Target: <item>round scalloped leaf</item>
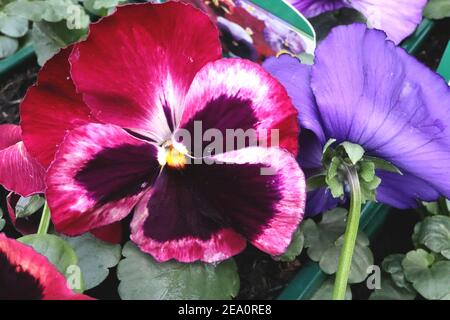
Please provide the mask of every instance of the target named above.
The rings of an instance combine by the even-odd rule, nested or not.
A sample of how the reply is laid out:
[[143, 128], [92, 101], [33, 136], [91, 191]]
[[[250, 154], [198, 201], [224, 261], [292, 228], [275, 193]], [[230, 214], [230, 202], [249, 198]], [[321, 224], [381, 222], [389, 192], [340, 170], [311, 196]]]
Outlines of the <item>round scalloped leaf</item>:
[[8, 15], [0, 11], [0, 32], [10, 37], [19, 38], [25, 35], [28, 31], [28, 20], [22, 17], [14, 15]]
[[402, 264], [403, 259], [405, 258], [405, 254], [393, 254], [388, 256], [384, 259], [382, 263], [382, 267], [384, 271], [390, 274], [393, 281], [397, 287], [403, 288], [408, 290], [412, 290], [412, 285], [406, 280]]
[[208, 299], [230, 299], [236, 296], [239, 290], [239, 277], [236, 264], [232, 259], [224, 261], [216, 265], [208, 264], [199, 262], [188, 264], [171, 261], [159, 263], [149, 255], [142, 252], [131, 242], [127, 242], [123, 248], [122, 255], [126, 258], [119, 262], [117, 274], [120, 281], [119, 290], [119, 294], [123, 300], [146, 299], [154, 300], [159, 299], [175, 300]]
[[0, 59], [6, 58], [7, 57], [13, 54], [17, 51], [19, 44], [17, 40], [17, 39], [12, 38], [5, 36], [1, 36], [0, 34]]
[[304, 243], [304, 235], [301, 229], [299, 227], [295, 232], [293, 236], [290, 244], [284, 254], [281, 255], [273, 258], [276, 260], [279, 261], [287, 262], [291, 262], [295, 260], [301, 253], [303, 249]]
[[403, 288], [397, 286], [392, 279], [388, 277], [382, 276], [381, 281], [381, 289], [376, 289], [370, 294], [369, 300], [413, 300], [416, 298], [417, 294], [413, 291]]
[[[357, 242], [353, 254], [348, 283], [359, 283], [366, 279], [368, 269], [374, 262], [373, 254], [368, 246], [369, 242], [366, 236], [362, 234], [358, 234]], [[343, 245], [343, 235], [336, 242], [336, 244], [325, 251], [319, 262], [320, 268], [326, 273], [331, 275], [337, 272], [341, 250]]]
[[414, 288], [425, 298], [431, 300], [441, 299], [449, 294], [450, 294], [450, 261], [439, 261], [434, 263], [434, 256], [421, 249], [417, 250], [408, 253], [402, 262], [406, 278], [413, 283]]
[[96, 238], [91, 233], [87, 233], [77, 237], [65, 237], [65, 239], [75, 251], [78, 259], [78, 266], [80, 267], [83, 274], [85, 290], [88, 290], [97, 286], [105, 280], [109, 274], [109, 269], [117, 265], [121, 257], [121, 246], [104, 242]]
[[77, 265], [78, 261], [75, 251], [71, 247], [68, 243], [61, 238], [55, 235], [46, 234], [44, 235], [35, 234], [31, 235], [23, 236], [17, 240], [32, 247], [36, 251], [41, 254], [47, 257], [52, 264], [64, 275], [69, 266], [73, 265]]
[[442, 19], [446, 17], [450, 17], [450, 1], [448, 0], [429, 0], [427, 5], [424, 10], [424, 16], [430, 19]]
[[311, 219], [307, 219], [302, 223], [300, 228], [304, 234], [305, 239], [304, 243], [304, 247], [308, 248], [307, 252], [309, 257], [314, 261], [318, 262], [327, 249], [334, 246], [334, 242], [345, 232], [347, 214], [347, 210], [342, 208], [335, 208], [335, 209], [328, 211], [323, 214], [321, 222], [317, 224]]
[[[332, 300], [332, 296], [334, 285], [334, 277], [331, 277], [322, 283], [321, 287], [314, 293], [310, 300]], [[347, 286], [346, 292], [345, 295], [345, 300], [352, 300], [352, 294], [350, 286]]]
[[416, 242], [425, 246], [434, 252], [441, 254], [448, 259], [450, 259], [450, 217], [441, 215], [437, 215], [435, 216], [427, 217], [420, 223], [419, 227], [415, 230], [413, 238], [414, 238]]

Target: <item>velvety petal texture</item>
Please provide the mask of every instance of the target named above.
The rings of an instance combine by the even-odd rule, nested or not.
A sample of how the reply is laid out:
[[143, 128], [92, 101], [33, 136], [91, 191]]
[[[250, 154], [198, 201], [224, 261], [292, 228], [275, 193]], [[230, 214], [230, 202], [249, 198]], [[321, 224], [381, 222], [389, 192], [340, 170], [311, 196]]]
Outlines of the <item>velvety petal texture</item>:
[[90, 26], [89, 36], [86, 41], [76, 44], [70, 58], [72, 77], [77, 88], [84, 100], [97, 118], [105, 122], [144, 132], [159, 143], [170, 136], [171, 130], [180, 118], [184, 98], [195, 75], [205, 64], [221, 57], [221, 49], [217, 29], [205, 14], [190, 5], [180, 3], [170, 2], [162, 5], [150, 5], [140, 4], [123, 6], [115, 13]]
[[67, 132], [81, 125], [96, 121], [91, 115], [89, 110], [84, 103], [80, 94], [77, 94], [70, 75], [70, 69], [68, 58], [72, 50], [72, 46], [60, 51], [43, 66], [38, 75], [37, 83], [29, 89], [20, 107], [21, 124], [23, 139], [28, 151], [36, 159], [46, 168], [53, 161], [56, 151]]
[[6, 124], [7, 125], [0, 125], [0, 184], [4, 186], [7, 190], [15, 192], [23, 196], [27, 196], [33, 194], [43, 192], [45, 188], [44, 181], [44, 169], [35, 159], [30, 156], [21, 140], [21, 130], [19, 126]]
[[[203, 130], [214, 129], [219, 130], [225, 138], [227, 129], [254, 130], [259, 141], [266, 146], [271, 146], [274, 138], [277, 145], [297, 155], [299, 129], [297, 119], [297, 112], [285, 90], [280, 83], [255, 63], [240, 59], [221, 59], [204, 66], [194, 79], [186, 98], [186, 102], [180, 126], [193, 132], [193, 121], [201, 121]], [[275, 137], [271, 136], [274, 131]]]
[[[382, 183], [377, 192], [378, 200], [400, 208], [415, 207], [418, 199], [430, 201], [436, 199], [439, 195], [450, 196], [450, 181], [442, 178], [450, 175], [450, 135], [448, 126], [450, 99], [450, 90], [444, 80], [389, 41], [381, 31], [367, 29], [362, 23], [334, 28], [326, 39], [322, 41], [316, 52], [316, 61], [310, 73], [310, 85], [314, 99], [311, 98], [311, 91], [300, 81], [292, 81], [293, 74], [305, 80], [305, 67], [300, 64], [286, 63], [289, 58], [279, 58], [266, 64], [268, 70], [284, 84], [300, 114], [305, 118], [300, 123], [312, 131], [315, 135], [302, 133], [300, 140], [300, 149], [304, 146], [301, 162], [308, 172], [321, 169], [315, 165], [320, 157], [320, 150], [328, 139], [334, 138], [340, 142], [347, 141], [362, 145], [368, 154], [390, 161], [402, 171], [403, 175], [379, 171], [378, 175], [382, 178]], [[321, 199], [323, 207], [329, 205], [325, 191], [319, 190], [309, 197], [313, 201]], [[290, 64], [290, 74], [281, 71]], [[325, 140], [318, 138], [323, 132]]]
[[32, 248], [17, 241], [6, 237], [3, 233], [0, 233], [0, 300], [87, 300], [92, 298], [85, 295], [75, 293], [70, 289], [64, 276], [49, 262], [47, 258], [37, 252]]
[[69, 235], [78, 235], [90, 230], [113, 223], [122, 219], [129, 214], [138, 201], [142, 194], [153, 182], [159, 171], [159, 166], [156, 147], [145, 141], [135, 138], [122, 129], [113, 125], [89, 124], [73, 130], [67, 135], [48, 171], [46, 179], [47, 184], [46, 197], [52, 213], [52, 220], [57, 230]]
[[305, 184], [303, 175], [292, 155], [277, 148], [267, 148], [251, 147], [218, 155], [213, 158], [214, 164], [193, 165], [182, 171], [166, 169], [156, 183], [152, 190], [136, 209], [132, 225], [132, 239], [145, 251], [151, 253], [159, 262], [174, 259], [185, 262], [200, 260], [211, 262], [226, 259], [244, 250], [246, 238], [261, 250], [273, 255], [278, 255], [284, 252], [291, 240], [292, 235], [302, 218], [305, 201]]
[[356, 9], [365, 16], [369, 27], [385, 31], [389, 38], [391, 40], [397, 44], [411, 34], [422, 20], [422, 12], [428, 0], [354, 0], [350, 1], [344, 0], [289, 0], [293, 6], [306, 16], [311, 17], [318, 15], [324, 12], [331, 11], [345, 7]]

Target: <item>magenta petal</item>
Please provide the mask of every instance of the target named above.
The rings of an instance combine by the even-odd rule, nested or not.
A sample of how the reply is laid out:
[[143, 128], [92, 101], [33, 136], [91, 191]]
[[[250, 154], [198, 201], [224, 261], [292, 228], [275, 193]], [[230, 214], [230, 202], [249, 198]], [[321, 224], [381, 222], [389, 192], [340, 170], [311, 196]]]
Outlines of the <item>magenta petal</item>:
[[70, 77], [70, 68], [68, 60], [72, 48], [63, 49], [45, 64], [39, 73], [37, 84], [30, 87], [20, 107], [21, 124], [23, 140], [30, 154], [34, 157], [46, 168], [53, 160], [57, 149], [67, 132], [79, 126], [92, 122], [96, 122], [92, 117], [89, 110], [82, 100], [81, 95], [77, 94], [74, 86]]
[[112, 15], [103, 19], [99, 23], [91, 25], [88, 39], [76, 45], [70, 58], [73, 79], [78, 90], [97, 118], [105, 122], [140, 131], [157, 141], [167, 138], [180, 117], [183, 100], [193, 78], [203, 65], [221, 57], [221, 48], [217, 29], [205, 14], [189, 5], [175, 2], [162, 4], [138, 4], [122, 6]]
[[[266, 149], [255, 147], [218, 155], [214, 159], [222, 163], [195, 165], [190, 165], [179, 171], [168, 168], [164, 170], [151, 191], [136, 209], [133, 221], [131, 225], [132, 233], [131, 238], [142, 250], [151, 254], [159, 261], [174, 259], [185, 262], [192, 262], [198, 260], [209, 262], [224, 260], [242, 251], [245, 246], [244, 236], [261, 250], [274, 255], [281, 254], [290, 243], [292, 235], [303, 216], [305, 201], [305, 183], [303, 175], [291, 153], [275, 148]], [[261, 170], [271, 168], [270, 175], [264, 175]]]
[[32, 248], [17, 241], [12, 239], [8, 239], [4, 234], [0, 233], [0, 300], [33, 300], [37, 299], [50, 300], [78, 300], [93, 299], [84, 295], [75, 293], [69, 289], [66, 279], [44, 256], [38, 253]]
[[194, 79], [187, 95], [180, 127], [192, 130], [194, 121], [202, 121], [203, 131], [211, 128], [220, 130], [225, 138], [226, 129], [256, 130], [259, 139], [266, 145], [271, 145], [271, 130], [278, 130], [280, 146], [297, 155], [299, 129], [297, 119], [297, 111], [293, 106], [283, 86], [257, 64], [243, 59], [222, 59], [206, 65], [201, 69]]
[[67, 135], [47, 173], [47, 187], [46, 194], [48, 203], [52, 213], [52, 219], [58, 231], [68, 235], [78, 235], [90, 230], [116, 222], [128, 215], [132, 209], [136, 205], [144, 191], [152, 184], [159, 171], [159, 164], [156, 158], [157, 151], [155, 146], [145, 141], [135, 138], [122, 129], [113, 125], [89, 124], [73, 130]]
[[21, 130], [19, 126], [18, 125], [10, 124], [2, 124], [4, 125], [0, 125], [0, 150], [6, 149], [7, 148], [13, 145], [22, 140], [21, 135]]
[[122, 222], [119, 221], [102, 227], [91, 230], [91, 233], [98, 239], [102, 240], [102, 241], [114, 244], [119, 244], [122, 242], [123, 238]]
[[17, 143], [7, 148], [0, 151], [0, 184], [4, 186], [7, 190], [12, 191], [23, 196], [27, 196], [38, 193], [42, 193], [45, 190], [44, 177], [45, 172], [43, 167], [33, 158], [30, 155], [25, 148], [23, 142], [17, 142]]

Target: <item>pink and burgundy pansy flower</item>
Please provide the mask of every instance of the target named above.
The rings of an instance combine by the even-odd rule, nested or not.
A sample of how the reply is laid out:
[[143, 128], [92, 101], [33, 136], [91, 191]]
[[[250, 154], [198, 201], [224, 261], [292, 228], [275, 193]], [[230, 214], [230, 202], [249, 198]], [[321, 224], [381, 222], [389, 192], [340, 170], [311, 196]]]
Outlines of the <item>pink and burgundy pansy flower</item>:
[[41, 299], [46, 300], [86, 300], [93, 299], [88, 296], [76, 293], [70, 289], [64, 276], [50, 263], [46, 257], [38, 253], [31, 247], [12, 239], [7, 238], [3, 233], [0, 233], [0, 300], [37, 300]]
[[[249, 241], [260, 249], [274, 255], [283, 253], [303, 216], [305, 200], [305, 184], [303, 174], [296, 161], [299, 129], [296, 110], [283, 86], [258, 65], [242, 59], [221, 59], [221, 48], [217, 29], [205, 14], [189, 5], [176, 2], [122, 6], [112, 15], [91, 26], [88, 39], [62, 51], [46, 64], [39, 75], [37, 84], [29, 90], [21, 106], [23, 137], [28, 150], [47, 169], [46, 178], [46, 195], [56, 230], [67, 235], [77, 235], [121, 220], [134, 211], [131, 227], [131, 238], [143, 251], [151, 254], [159, 261], [174, 259], [185, 262], [200, 260], [210, 262], [223, 260], [241, 252]], [[252, 129], [262, 137], [269, 138], [271, 130], [278, 130], [279, 147], [250, 146], [221, 153], [214, 153], [191, 165], [192, 151], [175, 138], [180, 129], [192, 133], [198, 120], [205, 131], [213, 128], [224, 134], [227, 129]], [[263, 168], [273, 168], [273, 175], [260, 175]]]
[[427, 0], [331, 0], [288, 0], [293, 6], [307, 17], [313, 17], [325, 12], [335, 10], [346, 7], [355, 9], [365, 16], [370, 27], [385, 31], [389, 38], [391, 40], [398, 44], [413, 32], [422, 19], [422, 13], [427, 1]]
[[[307, 175], [313, 175], [322, 170], [322, 150], [329, 139], [336, 139], [338, 143], [346, 141], [363, 146], [367, 155], [389, 161], [400, 170], [401, 174], [378, 169], [376, 173], [381, 180], [376, 196], [378, 201], [403, 209], [416, 207], [419, 200], [434, 201], [441, 195], [450, 197], [450, 180], [445, 178], [450, 175], [450, 129], [448, 125], [450, 118], [450, 88], [443, 78], [430, 70], [393, 43], [387, 40], [384, 32], [368, 29], [363, 23], [334, 28], [329, 36], [319, 44], [313, 67], [301, 64], [298, 60], [287, 55], [267, 60], [263, 66], [285, 86], [299, 112], [299, 119], [302, 130], [299, 144], [302, 150], [301, 165]], [[307, 214], [316, 214], [337, 205], [337, 200], [332, 197], [328, 188], [320, 188], [308, 194]]]

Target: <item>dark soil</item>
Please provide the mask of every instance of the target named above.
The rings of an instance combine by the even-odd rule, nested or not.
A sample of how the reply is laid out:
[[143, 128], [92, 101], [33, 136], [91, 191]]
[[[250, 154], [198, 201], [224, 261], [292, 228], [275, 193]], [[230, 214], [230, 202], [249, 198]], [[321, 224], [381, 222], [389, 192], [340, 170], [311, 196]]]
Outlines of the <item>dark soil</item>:
[[[304, 253], [295, 261], [291, 263], [278, 262], [249, 245], [247, 250], [236, 258], [241, 278], [241, 288], [238, 299], [271, 299], [276, 298], [296, 273], [305, 261], [306, 257]], [[414, 212], [393, 211], [389, 216], [383, 229], [372, 243], [371, 247], [374, 253], [377, 265], [381, 262], [387, 254], [405, 252], [411, 249], [411, 236], [414, 224], [418, 221], [418, 215]], [[18, 108], [19, 104], [26, 92], [27, 88], [35, 82], [38, 68], [36, 61], [32, 59], [0, 80], [0, 123], [19, 123]], [[436, 69], [449, 39], [450, 19], [446, 19], [439, 22], [422, 48], [417, 55], [418, 59], [433, 69]], [[118, 281], [113, 271], [107, 281], [87, 293], [95, 297], [109, 299], [118, 299], [116, 288]], [[367, 299], [369, 293], [364, 285], [354, 285], [353, 289], [354, 299]], [[0, 206], [6, 212], [5, 200], [6, 191], [0, 188]], [[7, 233], [14, 233], [10, 228], [6, 228]]]

